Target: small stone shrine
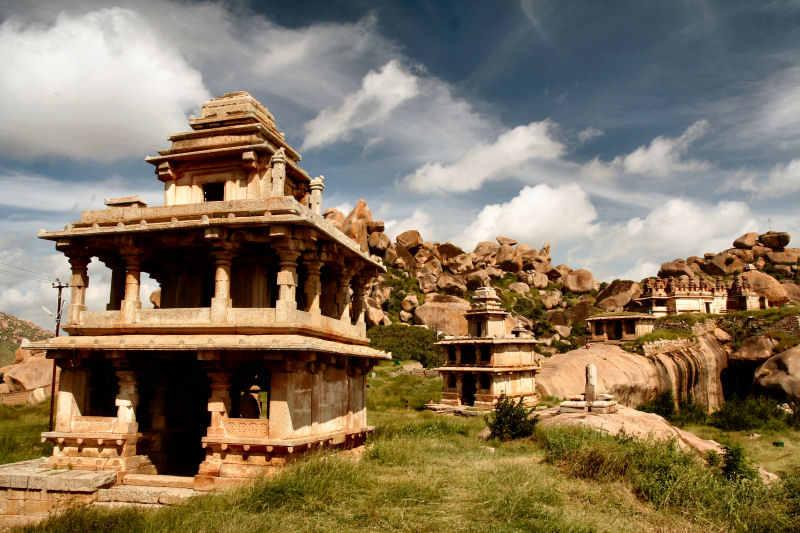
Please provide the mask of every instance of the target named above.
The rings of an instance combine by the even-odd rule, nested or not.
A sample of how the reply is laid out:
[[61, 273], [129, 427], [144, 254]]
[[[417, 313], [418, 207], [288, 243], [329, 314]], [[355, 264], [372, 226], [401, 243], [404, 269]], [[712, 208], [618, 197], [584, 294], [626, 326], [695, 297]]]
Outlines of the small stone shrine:
[[578, 394], [559, 404], [559, 413], [563, 413], [586, 412], [600, 414], [610, 414], [618, 411], [618, 405], [612, 395], [606, 394], [598, 393], [597, 388], [597, 374], [596, 367], [590, 363], [586, 367], [586, 383], [584, 393]]
[[[318, 446], [359, 447], [372, 428], [366, 424], [366, 376], [376, 362], [390, 357], [369, 347], [365, 323], [365, 290], [370, 278], [385, 270], [381, 263], [320, 216], [323, 177], [313, 179], [299, 166], [300, 154], [287, 144], [269, 111], [246, 92], [236, 92], [203, 103], [201, 117], [190, 117], [191, 131], [170, 135], [171, 147], [148, 159], [164, 187], [164, 206], [149, 207], [137, 196], [106, 201], [107, 209], [88, 211], [62, 231], [40, 232], [39, 237], [53, 241], [72, 266], [71, 299], [63, 328], [69, 335], [31, 344], [34, 349], [45, 349], [61, 370], [54, 430], [41, 435], [55, 445], [47, 467], [117, 472], [118, 480], [131, 473], [194, 476], [195, 488], [222, 486], [225, 478], [244, 478], [263, 473]], [[88, 264], [97, 259], [111, 271], [111, 288], [105, 310], [87, 309]], [[140, 295], [140, 275], [145, 272], [160, 285], [160, 298], [151, 298], [156, 308], [145, 308]]]
[[465, 405], [491, 409], [501, 394], [515, 398], [523, 397], [526, 404], [533, 405], [538, 402], [538, 394], [535, 389], [535, 375], [540, 371], [542, 356], [532, 349], [540, 342], [524, 329], [516, 326], [511, 335], [506, 333], [506, 318], [509, 314], [501, 309], [495, 289], [482, 286], [475, 291], [471, 308], [465, 314], [468, 324], [469, 336], [448, 337], [437, 343], [444, 351], [445, 365], [437, 369], [443, 377], [443, 404], [454, 406]]

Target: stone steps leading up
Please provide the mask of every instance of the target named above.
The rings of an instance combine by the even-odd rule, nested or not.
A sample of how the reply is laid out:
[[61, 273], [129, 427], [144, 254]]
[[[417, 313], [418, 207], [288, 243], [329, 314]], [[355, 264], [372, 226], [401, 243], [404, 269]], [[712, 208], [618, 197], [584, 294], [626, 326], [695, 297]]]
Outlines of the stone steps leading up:
[[155, 487], [181, 488], [192, 489], [194, 482], [194, 477], [163, 475], [131, 474], [127, 474], [123, 480], [123, 485]]
[[116, 503], [177, 505], [198, 494], [194, 489], [178, 487], [158, 487], [130, 485], [125, 484], [106, 489], [102, 489], [98, 491], [97, 498], [97, 503]]

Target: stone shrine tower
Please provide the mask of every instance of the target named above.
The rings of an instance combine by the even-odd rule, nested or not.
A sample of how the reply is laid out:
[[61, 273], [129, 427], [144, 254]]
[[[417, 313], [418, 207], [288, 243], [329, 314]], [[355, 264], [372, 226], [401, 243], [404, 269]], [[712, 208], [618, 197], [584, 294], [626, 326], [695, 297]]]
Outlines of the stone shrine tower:
[[[381, 263], [320, 216], [323, 177], [312, 179], [299, 165], [300, 155], [286, 143], [269, 111], [246, 92], [237, 92], [203, 103], [201, 117], [190, 117], [191, 131], [171, 135], [171, 148], [147, 159], [164, 185], [164, 207], [149, 207], [138, 197], [106, 200], [107, 209], [82, 212], [81, 218], [61, 231], [39, 233], [67, 256], [72, 268], [71, 297], [64, 329], [69, 335], [31, 344], [55, 360], [61, 370], [55, 430], [41, 435], [56, 445], [48, 466], [127, 473], [192, 475], [198, 488], [225, 484], [219, 479], [248, 477], [280, 465], [316, 446], [331, 445], [349, 448], [361, 445], [372, 428], [367, 425], [365, 376], [375, 363], [390, 356], [367, 347], [364, 293], [370, 278], [385, 270]], [[88, 263], [97, 259], [111, 270], [111, 287], [106, 309], [87, 309]], [[139, 291], [142, 271], [160, 284], [160, 300], [152, 298], [156, 308], [145, 308]]]
[[502, 393], [509, 397], [524, 397], [526, 404], [532, 405], [538, 402], [538, 394], [535, 389], [535, 374], [540, 371], [542, 356], [533, 350], [534, 345], [540, 343], [522, 328], [515, 329], [513, 335], [507, 335], [505, 319], [509, 314], [501, 309], [495, 289], [488, 287], [481, 287], [474, 292], [472, 308], [465, 313], [469, 335], [464, 337], [448, 337], [437, 343], [444, 351], [445, 365], [437, 369], [443, 376], [443, 404], [456, 406], [462, 405], [491, 408]]

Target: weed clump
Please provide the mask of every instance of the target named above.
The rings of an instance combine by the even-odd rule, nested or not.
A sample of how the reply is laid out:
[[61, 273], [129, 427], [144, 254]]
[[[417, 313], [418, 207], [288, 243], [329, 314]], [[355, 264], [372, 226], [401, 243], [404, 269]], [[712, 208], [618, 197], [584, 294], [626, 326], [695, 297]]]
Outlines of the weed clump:
[[526, 438], [531, 436], [539, 419], [538, 415], [532, 415], [535, 407], [527, 407], [523, 405], [524, 398], [520, 397], [517, 402], [502, 393], [495, 406], [495, 411], [486, 417], [486, 421], [491, 432], [491, 437], [506, 441], [521, 438]]

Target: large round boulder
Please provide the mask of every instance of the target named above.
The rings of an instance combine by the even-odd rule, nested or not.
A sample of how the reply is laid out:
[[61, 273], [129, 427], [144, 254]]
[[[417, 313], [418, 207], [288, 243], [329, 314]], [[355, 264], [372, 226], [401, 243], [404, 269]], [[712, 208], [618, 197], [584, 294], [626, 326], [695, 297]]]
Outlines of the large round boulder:
[[741, 347], [732, 354], [728, 359], [741, 362], [753, 362], [762, 363], [773, 356], [773, 348], [778, 342], [768, 336], [757, 335], [748, 338], [742, 343]]
[[396, 236], [396, 241], [398, 245], [402, 246], [411, 252], [415, 252], [424, 242], [418, 230], [408, 230]]
[[733, 244], [734, 247], [740, 249], [750, 249], [757, 244], [759, 236], [758, 232], [750, 232], [743, 235], [734, 241]]
[[661, 278], [674, 277], [678, 277], [685, 275], [692, 277], [695, 275], [694, 271], [685, 261], [675, 261], [663, 262], [657, 276]]
[[633, 281], [627, 280], [615, 280], [599, 293], [596, 298], [596, 305], [605, 311], [610, 312], [620, 311], [642, 292], [639, 284]]
[[563, 278], [563, 283], [566, 290], [576, 294], [582, 294], [587, 293], [593, 290], [595, 286], [595, 281], [593, 275], [587, 270], [583, 269], [579, 269], [566, 273]]
[[773, 356], [769, 359], [756, 370], [754, 384], [755, 391], [779, 398], [800, 401], [800, 345]]
[[380, 256], [383, 256], [391, 244], [391, 240], [384, 232], [377, 232], [370, 233], [368, 239], [368, 244], [371, 252], [375, 253]]
[[11, 391], [16, 391], [29, 390], [50, 385], [52, 380], [53, 362], [43, 357], [28, 357], [18, 364], [4, 368], [3, 380]]
[[794, 283], [790, 282], [783, 282], [782, 285], [785, 291], [790, 302], [795, 303], [800, 303], [800, 286]]
[[759, 236], [758, 241], [764, 246], [773, 249], [782, 249], [787, 246], [790, 241], [790, 234], [785, 232], [769, 232]]
[[755, 270], [743, 273], [742, 277], [748, 281], [752, 290], [760, 296], [766, 298], [771, 306], [779, 306], [788, 302], [788, 297], [785, 289], [776, 279], [762, 272]]
[[323, 213], [323, 218], [330, 223], [338, 229], [342, 230], [344, 221], [346, 217], [342, 212], [332, 207], [327, 209]]
[[467, 321], [464, 315], [465, 311], [469, 309], [471, 305], [467, 301], [452, 295], [431, 294], [426, 297], [424, 303], [414, 310], [414, 323], [424, 325], [435, 331], [441, 331], [447, 335], [463, 336], [468, 334], [468, 328]]
[[448, 272], [444, 271], [438, 276], [436, 284], [437, 288], [449, 294], [462, 295], [466, 292], [467, 286], [463, 279]]
[[361, 248], [364, 252], [369, 252], [368, 235], [368, 228], [372, 221], [372, 215], [364, 199], [357, 201], [356, 207], [353, 210], [345, 219], [342, 225], [342, 231], [348, 236], [358, 243]]

